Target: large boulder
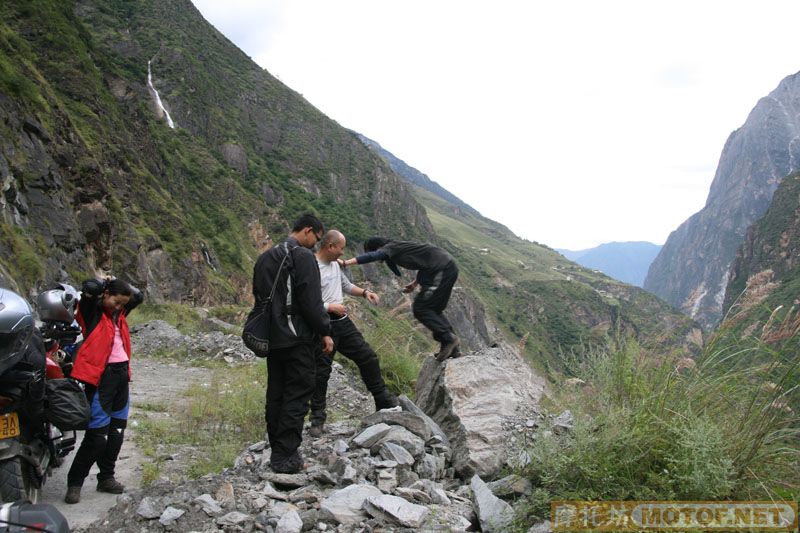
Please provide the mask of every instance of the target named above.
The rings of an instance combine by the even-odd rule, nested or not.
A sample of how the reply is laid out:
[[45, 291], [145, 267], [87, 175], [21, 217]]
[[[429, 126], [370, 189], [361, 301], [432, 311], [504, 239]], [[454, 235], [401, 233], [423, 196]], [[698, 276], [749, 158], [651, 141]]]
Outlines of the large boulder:
[[476, 473], [490, 479], [497, 475], [509, 456], [510, 430], [514, 421], [538, 414], [538, 405], [545, 386], [544, 379], [534, 374], [515, 348], [507, 345], [499, 345], [441, 363], [430, 357], [424, 361], [417, 383], [417, 405], [437, 423], [449, 438], [453, 464], [460, 476], [467, 478]]

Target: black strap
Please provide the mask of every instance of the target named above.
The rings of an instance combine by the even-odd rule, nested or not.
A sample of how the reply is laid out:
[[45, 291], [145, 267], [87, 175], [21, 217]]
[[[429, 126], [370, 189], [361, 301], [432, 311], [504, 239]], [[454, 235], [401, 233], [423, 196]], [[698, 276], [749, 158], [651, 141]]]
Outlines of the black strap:
[[283, 242], [286, 253], [283, 258], [277, 270], [273, 284], [269, 297], [267, 301], [271, 302], [275, 292], [282, 269], [290, 252], [288, 248], [288, 244], [285, 242]]

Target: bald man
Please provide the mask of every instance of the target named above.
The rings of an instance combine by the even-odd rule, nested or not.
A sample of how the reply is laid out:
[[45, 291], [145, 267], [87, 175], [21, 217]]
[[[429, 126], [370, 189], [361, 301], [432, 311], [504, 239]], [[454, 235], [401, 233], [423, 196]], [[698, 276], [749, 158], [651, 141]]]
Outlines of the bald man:
[[316, 255], [321, 277], [322, 297], [325, 309], [330, 316], [334, 350], [329, 355], [318, 349], [316, 359], [316, 382], [315, 389], [311, 402], [311, 427], [309, 433], [312, 437], [321, 437], [326, 419], [326, 404], [327, 386], [331, 371], [334, 356], [337, 351], [352, 360], [358, 367], [363, 381], [369, 391], [373, 395], [376, 410], [398, 406], [397, 398], [388, 390], [382, 377], [378, 357], [348, 316], [343, 300], [343, 293], [364, 298], [375, 306], [380, 302], [378, 294], [352, 284], [342, 272], [337, 261], [342, 255], [346, 244], [345, 236], [337, 230], [330, 230], [324, 235]]

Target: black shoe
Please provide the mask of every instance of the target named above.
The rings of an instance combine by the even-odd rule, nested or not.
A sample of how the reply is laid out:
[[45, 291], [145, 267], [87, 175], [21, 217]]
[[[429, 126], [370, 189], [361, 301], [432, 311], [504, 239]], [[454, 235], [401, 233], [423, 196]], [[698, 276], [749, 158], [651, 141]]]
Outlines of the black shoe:
[[301, 472], [305, 467], [303, 459], [299, 451], [295, 451], [292, 455], [284, 459], [277, 459], [273, 457], [270, 464], [272, 470], [277, 473], [290, 474], [295, 474]]
[[98, 481], [96, 490], [100, 492], [104, 492], [114, 494], [122, 494], [124, 491], [124, 486], [113, 478], [109, 478]]
[[324, 429], [323, 424], [312, 424], [308, 430], [308, 434], [313, 438], [319, 438], [323, 435]]
[[396, 407], [400, 404], [397, 397], [386, 389], [384, 391], [380, 393], [374, 395], [375, 408], [377, 412], [378, 411], [385, 409]]
[[442, 362], [449, 358], [457, 348], [460, 344], [459, 337], [453, 336], [452, 340], [448, 342], [443, 343], [440, 351], [435, 356], [438, 362]]
[[69, 486], [64, 499], [65, 503], [70, 504], [76, 504], [80, 502], [81, 488], [83, 487], [77, 486]]

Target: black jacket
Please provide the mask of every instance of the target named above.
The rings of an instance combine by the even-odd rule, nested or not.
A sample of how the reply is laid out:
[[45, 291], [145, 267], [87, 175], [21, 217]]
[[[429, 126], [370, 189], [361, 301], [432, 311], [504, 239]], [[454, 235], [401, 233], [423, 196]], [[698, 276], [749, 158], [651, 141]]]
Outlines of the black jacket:
[[379, 260], [384, 260], [392, 271], [399, 276], [400, 274], [395, 265], [411, 270], [418, 270], [416, 280], [422, 285], [430, 285], [437, 272], [445, 269], [454, 261], [448, 252], [436, 246], [425, 243], [406, 241], [397, 241], [391, 240], [374, 252], [366, 253], [356, 258], [357, 264], [363, 264]]
[[[280, 264], [286, 254], [286, 246], [289, 254], [280, 273], [271, 308], [270, 335], [270, 349], [278, 349], [316, 341], [319, 336], [330, 336], [330, 321], [323, 305], [319, 270], [316, 259], [311, 251], [299, 245], [296, 239], [289, 237], [286, 241], [261, 254], [255, 264], [253, 278], [253, 293], [257, 302], [265, 300], [269, 297]], [[291, 274], [291, 308], [287, 309], [287, 297], [289, 290], [287, 279]]]

